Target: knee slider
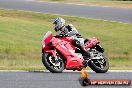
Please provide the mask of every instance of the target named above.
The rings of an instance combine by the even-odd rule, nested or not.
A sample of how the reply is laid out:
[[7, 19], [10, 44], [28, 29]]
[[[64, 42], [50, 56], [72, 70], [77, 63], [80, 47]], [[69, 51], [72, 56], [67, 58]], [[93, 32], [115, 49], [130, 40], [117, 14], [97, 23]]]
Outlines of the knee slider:
[[77, 45], [81, 43], [77, 40], [73, 40], [72, 43], [74, 46], [79, 46]]

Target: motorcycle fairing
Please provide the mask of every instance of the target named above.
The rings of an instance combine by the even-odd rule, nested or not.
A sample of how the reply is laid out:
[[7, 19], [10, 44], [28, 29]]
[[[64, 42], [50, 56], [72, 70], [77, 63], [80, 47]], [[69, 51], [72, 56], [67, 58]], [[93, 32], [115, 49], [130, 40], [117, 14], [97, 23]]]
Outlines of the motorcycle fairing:
[[94, 38], [90, 38], [92, 39], [88, 39], [90, 40], [86, 42], [84, 48], [85, 46], [85, 49], [89, 48], [99, 43], [98, 39]]
[[66, 69], [71, 69], [83, 67], [83, 66], [82, 62], [85, 60], [83, 58], [79, 58], [75, 52], [75, 51], [72, 47], [70, 43], [66, 41], [59, 41], [61, 42], [57, 44], [59, 45], [56, 46], [57, 51], [58, 50], [67, 58]]

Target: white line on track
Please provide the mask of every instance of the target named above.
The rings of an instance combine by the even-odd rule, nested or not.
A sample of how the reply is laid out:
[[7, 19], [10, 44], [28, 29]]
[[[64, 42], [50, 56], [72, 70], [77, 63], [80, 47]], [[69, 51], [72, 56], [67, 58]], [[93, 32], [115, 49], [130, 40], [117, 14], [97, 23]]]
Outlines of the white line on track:
[[[47, 70], [38, 70], [30, 71], [18, 70], [0, 70], [0, 72], [50, 72]], [[110, 70], [107, 72], [132, 72], [132, 70]], [[78, 71], [66, 70], [62, 71], [65, 72], [80, 72], [82, 71]], [[93, 72], [95, 71], [89, 70], [84, 70], [87, 72]]]
[[[88, 19], [100, 21], [113, 22], [124, 24], [132, 24], [132, 23], [123, 22], [119, 21], [107, 20], [97, 18], [85, 17], [76, 16], [70, 15], [66, 15], [54, 13], [47, 12], [43, 13], [45, 12], [40, 12], [27, 10], [17, 10], [20, 11], [24, 11], [37, 13], [46, 14], [50, 14], [63, 16], [76, 17]], [[1, 8], [1, 9], [14, 10], [14, 9]]]
[[54, 3], [54, 1], [50, 2], [52, 1], [48, 1], [34, 0], [25, 0], [23, 1], [34, 2], [41, 2], [45, 3], [43, 2], [47, 3], [60, 4], [65, 4], [74, 5], [87, 6], [95, 7], [99, 7], [112, 8], [119, 8], [126, 9], [130, 9], [132, 8], [123, 7], [119, 7], [109, 6], [105, 5], [105, 6], [94, 4], [89, 3], [87, 4], [83, 3], [85, 4], [79, 3], [75, 3], [63, 2], [59, 2], [55, 1]]
[[[49, 12], [44, 14], [49, 14], [58, 15], [65, 16], [76, 17], [88, 19], [100, 21], [113, 22], [125, 24], [132, 24], [132, 23], [122, 22], [120, 21], [108, 20], [97, 18], [87, 17], [83, 17], [70, 15], [64, 15], [55, 13], [51, 13]], [[37, 12], [40, 13], [42, 12]]]

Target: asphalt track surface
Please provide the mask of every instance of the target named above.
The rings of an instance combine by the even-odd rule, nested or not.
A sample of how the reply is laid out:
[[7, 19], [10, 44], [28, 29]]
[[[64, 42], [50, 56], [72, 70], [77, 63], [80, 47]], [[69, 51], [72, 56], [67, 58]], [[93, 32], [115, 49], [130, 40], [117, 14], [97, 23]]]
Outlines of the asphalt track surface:
[[[85, 88], [83, 87], [79, 84], [78, 78], [82, 75], [78, 72], [70, 72], [58, 73], [54, 74], [49, 72], [0, 72], [0, 88]], [[132, 80], [132, 72], [110, 72], [101, 74], [101, 73], [99, 74], [98, 72], [98, 74], [93, 72], [89, 72], [89, 77], [92, 79], [127, 79]], [[132, 88], [132, 86], [86, 86], [88, 87], [84, 87], [87, 88]]]
[[88, 6], [78, 5], [68, 4], [52, 3], [44, 2], [40, 2], [36, 0], [32, 1], [33, 0], [0, 0], [0, 8], [12, 9], [21, 10], [33, 11], [38, 12], [47, 13], [51, 13], [65, 15], [75, 16], [91, 18], [101, 19], [106, 20], [122, 22], [127, 23], [132, 23], [132, 9], [120, 8], [101, 7], [97, 6]]

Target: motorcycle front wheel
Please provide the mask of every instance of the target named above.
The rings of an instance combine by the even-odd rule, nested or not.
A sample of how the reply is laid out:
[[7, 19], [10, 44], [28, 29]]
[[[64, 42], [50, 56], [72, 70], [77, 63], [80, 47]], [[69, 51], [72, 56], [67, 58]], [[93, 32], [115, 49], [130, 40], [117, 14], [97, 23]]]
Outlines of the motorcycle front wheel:
[[49, 53], [43, 53], [42, 56], [42, 62], [43, 64], [46, 68], [47, 69], [51, 72], [54, 73], [62, 73], [64, 69], [64, 63], [62, 59], [62, 57], [61, 59], [59, 55], [58, 55], [54, 57], [51, 57], [53, 56]]

